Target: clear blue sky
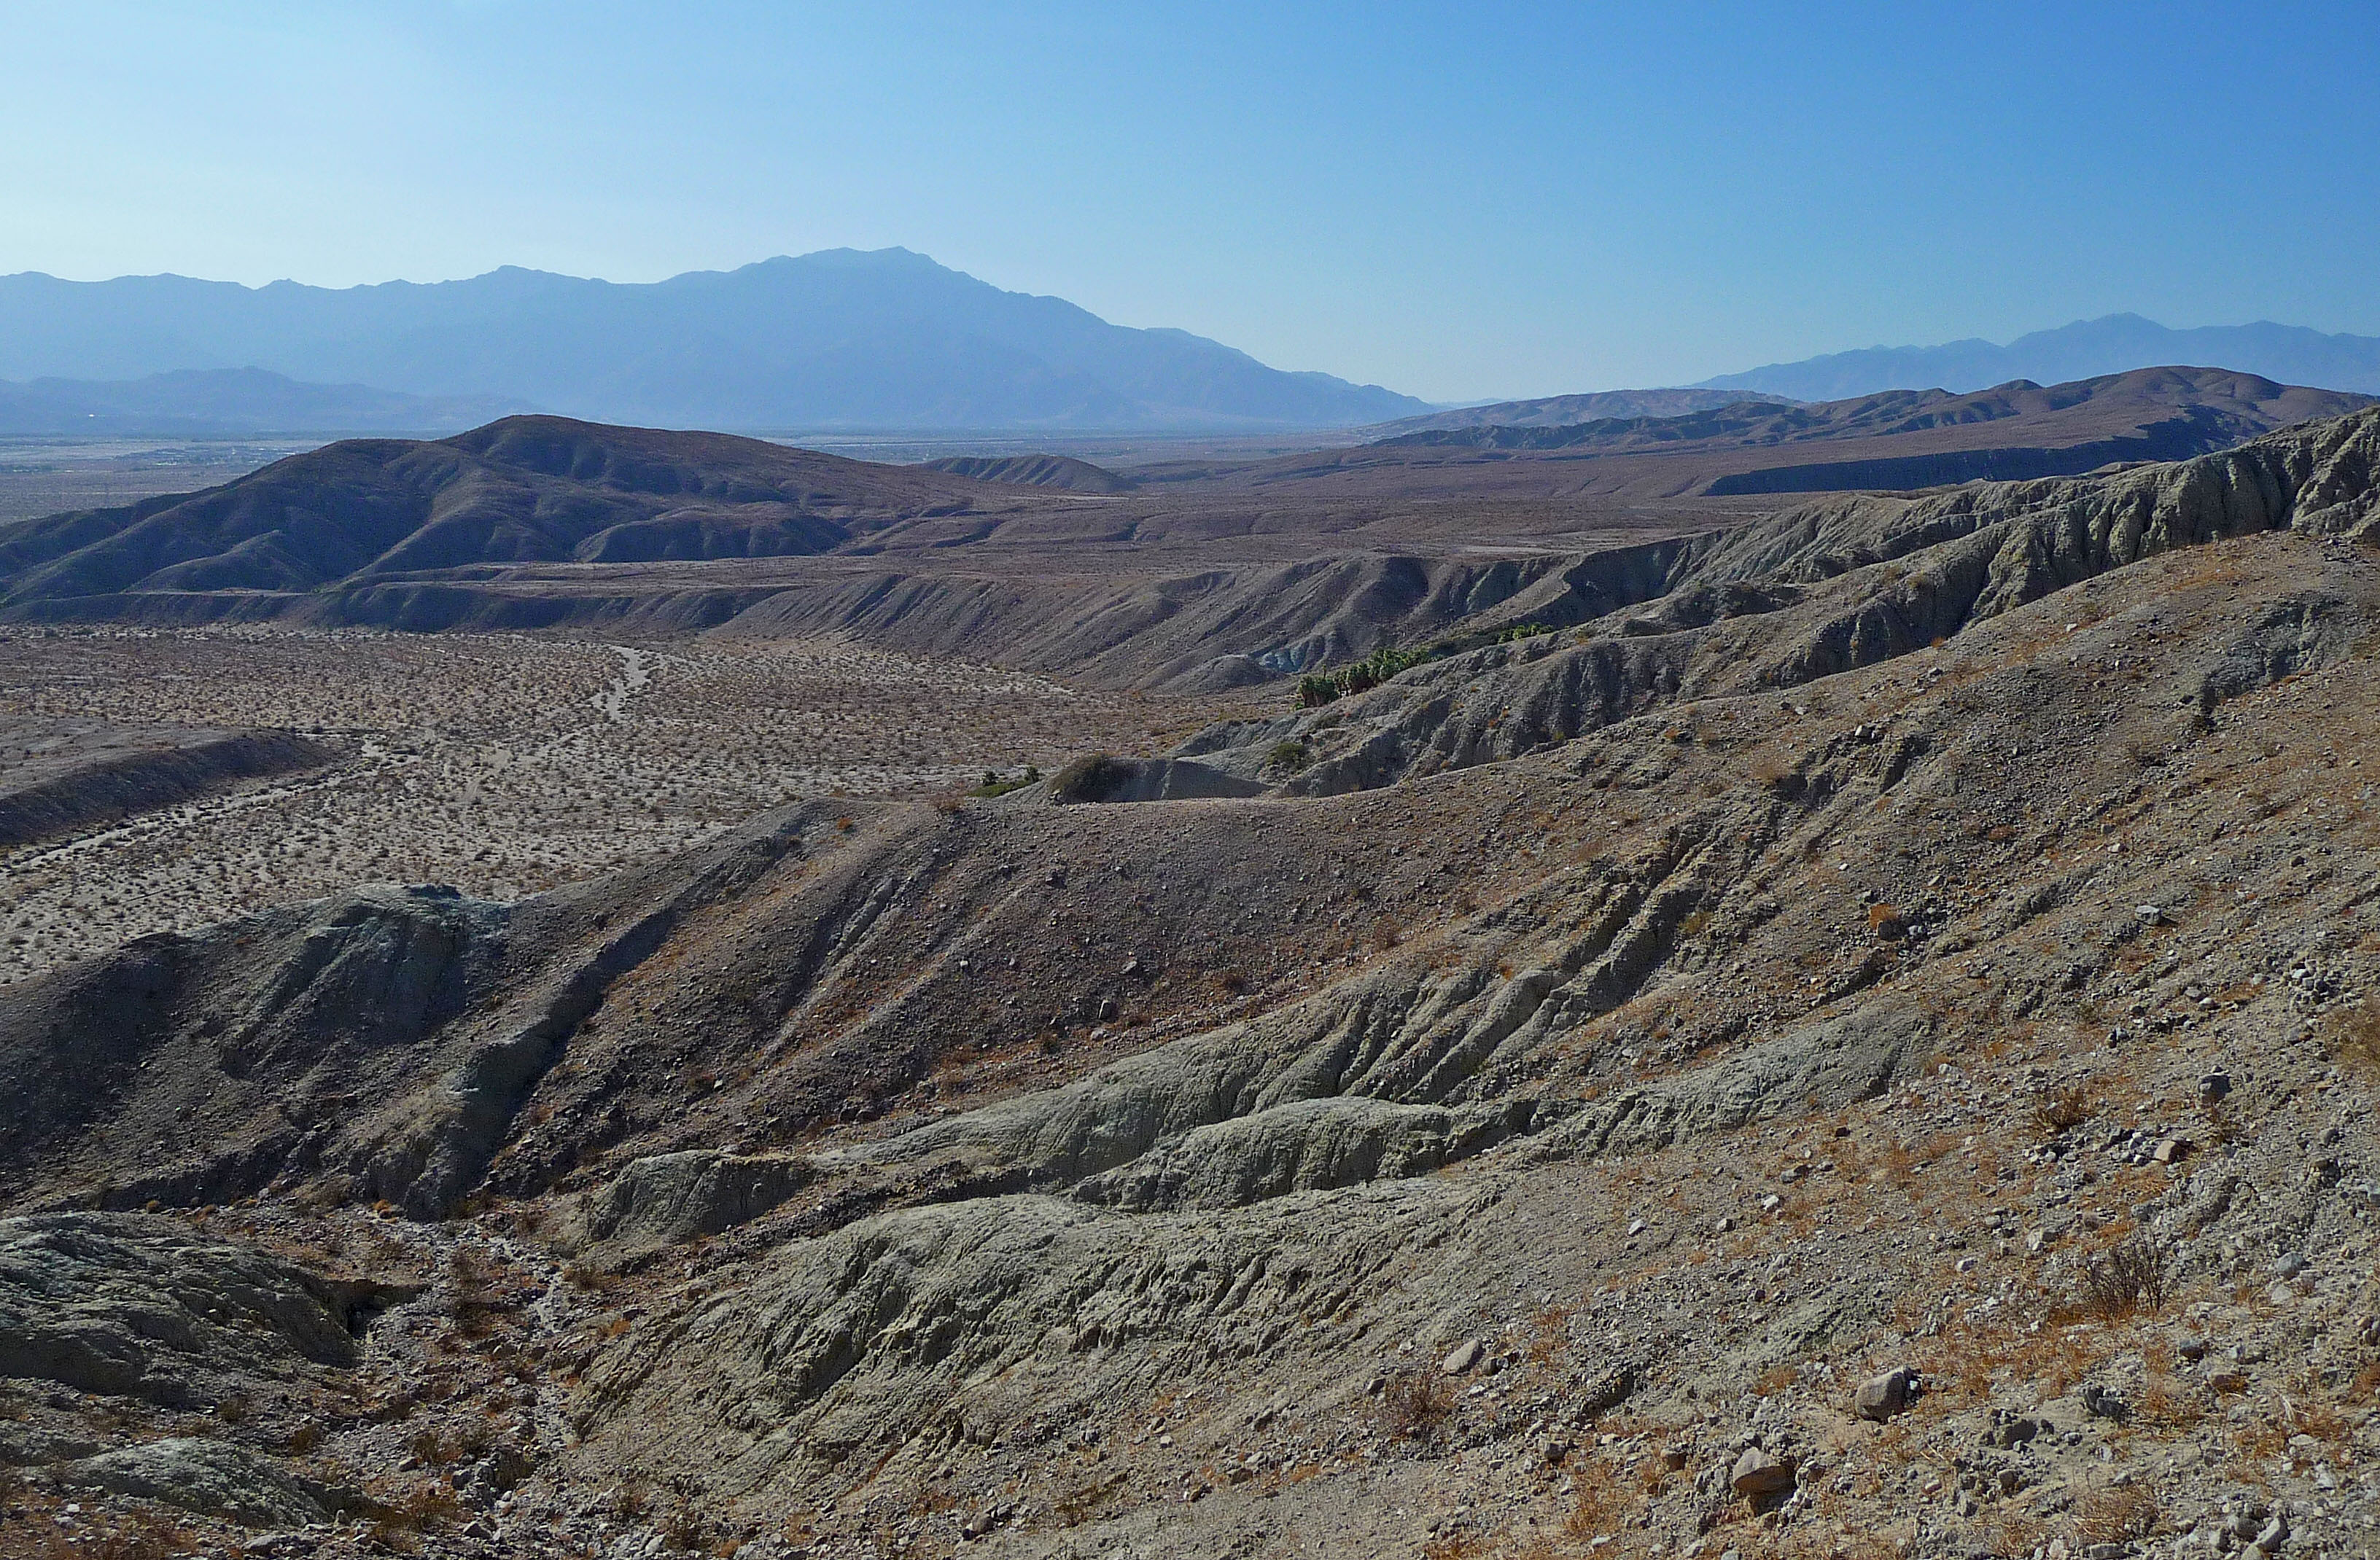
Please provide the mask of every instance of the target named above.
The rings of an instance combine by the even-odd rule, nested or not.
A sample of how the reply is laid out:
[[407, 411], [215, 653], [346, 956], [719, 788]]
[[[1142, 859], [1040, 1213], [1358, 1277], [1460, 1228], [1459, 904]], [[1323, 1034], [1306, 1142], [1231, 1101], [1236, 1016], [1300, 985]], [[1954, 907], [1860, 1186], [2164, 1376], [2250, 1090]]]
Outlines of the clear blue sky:
[[446, 0], [350, 5], [8, 0], [0, 29], [0, 267], [83, 278], [164, 271], [252, 283], [447, 279], [508, 263], [633, 281], [835, 246], [906, 246], [1008, 288], [1061, 295], [1123, 323], [1191, 328], [1288, 368], [1318, 368], [1438, 399], [1660, 384], [1843, 347], [2010, 334], [2127, 308], [2180, 326], [2264, 319], [2380, 334], [2380, 5], [1523, 5], [828, 6]]

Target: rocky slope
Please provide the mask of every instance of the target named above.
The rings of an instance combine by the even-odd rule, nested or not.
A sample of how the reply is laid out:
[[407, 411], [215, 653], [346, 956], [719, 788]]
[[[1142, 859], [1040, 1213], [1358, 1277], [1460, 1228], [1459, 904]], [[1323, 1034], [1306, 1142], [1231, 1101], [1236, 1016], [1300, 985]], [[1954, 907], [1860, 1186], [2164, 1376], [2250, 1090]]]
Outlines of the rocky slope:
[[[0, 1086], [9, 1089], [0, 1296], [18, 1520], [171, 1527], [201, 1546], [314, 1515], [311, 1553], [415, 1544], [441, 1554], [1551, 1554], [2351, 1553], [2380, 1520], [2380, 1297], [2372, 1290], [2380, 854], [2371, 807], [2375, 412], [2192, 462], [2103, 478], [1816, 504], [1682, 552], [1656, 590], [1560, 633], [1465, 653], [1268, 729], [1225, 728], [1167, 761], [1087, 760], [1032, 788], [943, 806], [806, 803], [685, 855], [511, 905], [390, 885], [127, 949], [0, 997]], [[275, 1317], [344, 1317], [355, 1357], [139, 1298], [149, 1252], [180, 1240], [250, 1265]], [[73, 1377], [29, 1318], [65, 1284], [93, 1288], [96, 1327], [156, 1339], [124, 1382]], [[252, 1375], [236, 1412], [128, 1387]], [[1169, 800], [1204, 773], [1265, 792]]]

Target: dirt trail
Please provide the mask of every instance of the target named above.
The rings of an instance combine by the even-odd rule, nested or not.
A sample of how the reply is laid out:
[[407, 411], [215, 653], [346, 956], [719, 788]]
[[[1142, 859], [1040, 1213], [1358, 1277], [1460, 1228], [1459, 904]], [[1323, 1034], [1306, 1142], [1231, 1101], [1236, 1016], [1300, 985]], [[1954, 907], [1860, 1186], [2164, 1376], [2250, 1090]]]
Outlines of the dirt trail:
[[590, 701], [611, 721], [616, 724], [625, 724], [627, 701], [645, 690], [651, 679], [651, 669], [656, 659], [648, 652], [635, 647], [615, 645], [608, 647], [620, 656], [623, 663], [620, 674]]

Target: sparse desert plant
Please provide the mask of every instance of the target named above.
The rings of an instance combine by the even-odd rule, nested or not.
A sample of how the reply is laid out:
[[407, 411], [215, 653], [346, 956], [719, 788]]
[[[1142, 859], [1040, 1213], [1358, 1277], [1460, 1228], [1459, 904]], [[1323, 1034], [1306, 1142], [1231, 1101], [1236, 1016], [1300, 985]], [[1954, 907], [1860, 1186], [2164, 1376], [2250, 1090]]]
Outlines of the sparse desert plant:
[[1380, 1416], [1384, 1428], [1398, 1438], [1428, 1442], [1438, 1434], [1453, 1409], [1454, 1395], [1451, 1386], [1439, 1375], [1424, 1368], [1391, 1378], [1381, 1393]]
[[1277, 744], [1269, 753], [1268, 767], [1293, 773], [1305, 768], [1311, 762], [1311, 753], [1307, 744], [1302, 741], [1292, 740]]
[[1990, 1554], [1999, 1560], [2021, 1560], [2040, 1551], [2046, 1530], [2045, 1523], [2026, 1511], [2004, 1509], [1992, 1521], [1988, 1530], [1987, 1546]]
[[2380, 997], [2366, 997], [2362, 1001], [2338, 1013], [2332, 1020], [2327, 1036], [2327, 1049], [2336, 1065], [2368, 1078], [2380, 1077]]
[[2167, 1255], [2144, 1236], [2136, 1232], [2107, 1250], [2086, 1255], [2076, 1269], [2075, 1281], [2084, 1309], [2105, 1318], [2119, 1319], [2144, 1312], [2153, 1313], [2162, 1309], [2168, 1296], [2169, 1283]]
[[1027, 765], [1020, 777], [1011, 780], [1002, 780], [995, 771], [988, 769], [983, 771], [981, 783], [968, 793], [979, 798], [990, 798], [1002, 796], [1038, 782], [1042, 777], [1037, 766]]
[[2045, 1137], [2056, 1137], [2087, 1121], [2093, 1113], [2090, 1094], [2086, 1086], [2078, 1083], [2045, 1090], [2033, 1105], [2029, 1113], [2033, 1126]]
[[455, 1246], [447, 1263], [450, 1293], [447, 1309], [460, 1330], [468, 1336], [480, 1336], [487, 1331], [497, 1312], [511, 1308], [502, 1290], [502, 1271], [480, 1249], [468, 1243]]
[[2074, 1508], [2076, 1535], [2083, 1544], [2130, 1544], [2150, 1537], [2156, 1530], [2162, 1512], [2155, 1494], [2144, 1483], [2133, 1483], [2089, 1490], [2077, 1499]]

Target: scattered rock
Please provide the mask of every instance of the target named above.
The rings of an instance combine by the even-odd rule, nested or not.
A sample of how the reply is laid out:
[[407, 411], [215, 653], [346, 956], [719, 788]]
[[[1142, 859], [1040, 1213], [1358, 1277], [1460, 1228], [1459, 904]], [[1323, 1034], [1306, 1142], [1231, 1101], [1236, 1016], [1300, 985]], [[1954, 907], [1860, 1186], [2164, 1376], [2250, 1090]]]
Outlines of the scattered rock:
[[1458, 1345], [1441, 1360], [1441, 1371], [1448, 1375], [1457, 1375], [1468, 1373], [1479, 1363], [1484, 1352], [1482, 1344], [1477, 1339], [1467, 1339]]
[[1735, 1493], [1755, 1502], [1793, 1490], [1796, 1481], [1795, 1467], [1790, 1459], [1779, 1457], [1755, 1446], [1748, 1449], [1736, 1460], [1730, 1474], [1730, 1483]]
[[1911, 1400], [1913, 1377], [1906, 1368], [1896, 1367], [1862, 1383], [1853, 1393], [1853, 1409], [1860, 1417], [1877, 1421], [1886, 1421], [1901, 1411]]

